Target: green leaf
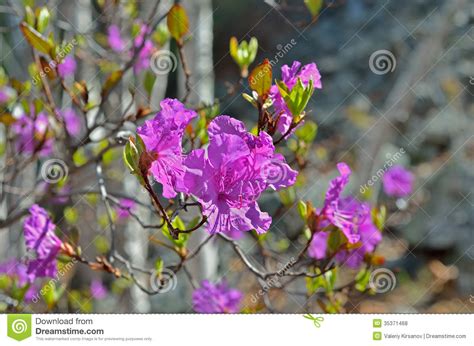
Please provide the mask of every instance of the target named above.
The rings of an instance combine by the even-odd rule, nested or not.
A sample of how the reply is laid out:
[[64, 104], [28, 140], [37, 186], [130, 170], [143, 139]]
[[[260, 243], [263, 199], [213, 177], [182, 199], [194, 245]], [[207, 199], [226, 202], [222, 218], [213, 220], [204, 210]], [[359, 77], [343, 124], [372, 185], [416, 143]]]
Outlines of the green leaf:
[[160, 24], [152, 35], [152, 39], [161, 47], [162, 47], [168, 42], [170, 37], [170, 33], [166, 24]]
[[248, 76], [248, 67], [252, 64], [256, 57], [258, 50], [258, 42], [256, 38], [252, 37], [249, 42], [244, 40], [239, 44], [236, 37], [231, 37], [229, 45], [229, 51], [232, 58], [237, 63], [240, 68], [241, 72], [241, 76], [244, 78]]
[[306, 220], [307, 216], [307, 206], [306, 202], [300, 200], [299, 202], [298, 200], [298, 210], [300, 217], [304, 220]]
[[384, 228], [387, 212], [386, 208], [383, 204], [380, 208], [373, 208], [371, 212], [372, 221], [373, 221], [377, 228], [378, 228], [381, 232]]
[[109, 93], [118, 83], [121, 79], [123, 75], [123, 71], [122, 70], [118, 70], [111, 73], [106, 80], [102, 89], [101, 94], [102, 99], [106, 97]]
[[331, 253], [339, 249], [341, 245], [345, 243], [345, 238], [341, 231], [337, 229], [330, 232], [328, 240], [328, 247]]
[[157, 76], [156, 75], [156, 74], [150, 71], [146, 71], [143, 83], [143, 85], [148, 97], [150, 97], [152, 92], [155, 81]]
[[[190, 235], [189, 233], [181, 233], [178, 235], [178, 239], [174, 239], [171, 235], [167, 224], [165, 222], [165, 224], [162, 229], [162, 233], [164, 234], [166, 238], [170, 240], [176, 247], [181, 248], [185, 247]], [[184, 223], [179, 216], [176, 216], [172, 222], [171, 223], [174, 228], [180, 230], [185, 230], [185, 225]]]
[[127, 165], [130, 171], [130, 172], [134, 174], [139, 172], [139, 154], [138, 150], [133, 142], [129, 139], [126, 144], [123, 152], [123, 156], [125, 164]]
[[136, 134], [135, 141], [136, 139], [136, 144], [138, 151], [139, 155], [140, 155], [144, 152], [146, 152], [146, 148], [145, 144], [143, 140], [139, 134]]
[[168, 29], [171, 35], [177, 42], [182, 43], [182, 39], [189, 29], [189, 20], [186, 11], [183, 6], [179, 5], [180, 4], [175, 4], [168, 13], [167, 18], [167, 23]]
[[240, 65], [238, 53], [239, 46], [238, 41], [236, 37], [231, 37], [229, 44], [229, 51], [232, 58]]
[[257, 107], [257, 103], [255, 99], [251, 96], [245, 93], [242, 93], [243, 98], [250, 103], [256, 108]]
[[161, 274], [164, 267], [164, 261], [160, 258], [158, 258], [155, 263], [155, 270], [157, 275], [159, 275]]
[[43, 7], [39, 9], [36, 17], [37, 18], [37, 22], [36, 27], [38, 31], [38, 32], [43, 33], [46, 29], [48, 25], [50, 17], [50, 15], [49, 10], [45, 7]]
[[284, 204], [286, 206], [290, 206], [295, 202], [296, 196], [296, 192], [294, 188], [293, 187], [289, 187], [289, 188], [281, 190], [279, 192], [280, 199], [283, 205]]
[[78, 212], [76, 208], [72, 207], [66, 207], [64, 210], [64, 217], [69, 224], [76, 224], [78, 220]]
[[94, 245], [96, 249], [99, 254], [105, 254], [109, 251], [110, 247], [110, 245], [108, 239], [104, 236], [100, 235], [94, 238]]
[[32, 47], [40, 52], [50, 56], [54, 48], [53, 44], [44, 37], [37, 31], [25, 22], [21, 22], [20, 25], [20, 29], [27, 41]]
[[35, 25], [36, 17], [31, 7], [29, 6], [25, 6], [25, 19], [26, 23], [32, 27]]
[[58, 287], [57, 288], [54, 280], [49, 280], [48, 283], [43, 286], [42, 291], [46, 293], [42, 296], [45, 298], [43, 298], [47, 305], [49, 309], [53, 308], [57, 303], [62, 295], [65, 291], [65, 288], [62, 286]]
[[298, 80], [294, 87], [290, 91], [285, 83], [281, 81], [277, 81], [276, 83], [281, 95], [284, 99], [285, 103], [294, 117], [294, 122], [296, 123], [300, 121], [304, 115], [304, 111], [314, 91], [312, 79], [307, 84], [306, 88], [299, 77]]
[[327, 287], [328, 292], [332, 292], [334, 289], [337, 277], [337, 267], [325, 273], [324, 276], [327, 284], [326, 289]]
[[313, 142], [316, 137], [318, 127], [316, 123], [312, 121], [308, 120], [300, 127], [295, 131], [295, 135], [301, 140], [309, 144]]
[[313, 18], [317, 16], [320, 12], [324, 3], [324, 0], [304, 0], [304, 2], [306, 6], [311, 14]]
[[357, 273], [355, 280], [356, 281], [355, 288], [359, 291], [364, 292], [369, 284], [371, 272], [368, 270], [364, 268]]
[[84, 147], [81, 147], [75, 151], [73, 155], [73, 161], [76, 167], [79, 167], [85, 164], [88, 160]]
[[268, 59], [265, 59], [263, 62], [253, 69], [248, 79], [250, 88], [258, 94], [260, 98], [264, 101], [267, 99], [272, 83], [272, 67]]
[[[314, 278], [306, 278], [306, 286], [307, 292], [311, 295], [315, 293], [319, 288], [325, 288], [326, 286], [326, 282], [324, 276], [321, 275]], [[318, 268], [316, 268], [315, 274], [321, 274], [321, 270]]]
[[255, 60], [258, 50], [258, 40], [254, 37], [252, 37], [249, 42], [248, 47], [249, 56], [248, 54], [247, 64], [250, 65]]

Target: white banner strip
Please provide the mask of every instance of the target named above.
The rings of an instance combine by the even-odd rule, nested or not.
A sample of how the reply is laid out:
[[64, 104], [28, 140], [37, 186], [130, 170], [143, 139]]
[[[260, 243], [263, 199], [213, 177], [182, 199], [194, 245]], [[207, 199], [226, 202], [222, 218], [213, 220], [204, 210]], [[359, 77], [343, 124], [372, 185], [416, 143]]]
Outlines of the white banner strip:
[[465, 345], [474, 345], [473, 319], [473, 314], [427, 315], [399, 314], [332, 315], [320, 314], [305, 315], [293, 314], [284, 315], [256, 314], [225, 315], [163, 314], [134, 315], [130, 314], [95, 314], [91, 315], [63, 314], [42, 314], [26, 315], [2, 314], [0, 318], [0, 345], [28, 345], [118, 345], [123, 344], [144, 345], [226, 345], [293, 345], [298, 342], [306, 342], [320, 345], [326, 342], [336, 346], [345, 343], [353, 345]]

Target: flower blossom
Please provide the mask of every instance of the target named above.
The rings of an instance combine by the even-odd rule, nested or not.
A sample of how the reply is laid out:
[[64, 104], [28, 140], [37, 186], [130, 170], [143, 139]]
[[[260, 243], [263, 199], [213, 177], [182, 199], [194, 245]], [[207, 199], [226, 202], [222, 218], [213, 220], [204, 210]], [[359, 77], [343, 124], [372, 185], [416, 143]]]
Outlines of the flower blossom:
[[323, 208], [315, 211], [319, 220], [319, 228], [314, 235], [308, 250], [309, 256], [318, 259], [322, 259], [326, 257], [327, 243], [329, 236], [329, 232], [323, 230], [331, 225], [342, 231], [346, 238], [349, 244], [354, 244], [351, 250], [345, 250], [338, 252], [335, 259], [351, 267], [358, 267], [363, 260], [366, 253], [374, 252], [375, 247], [381, 240], [381, 234], [371, 219], [371, 209], [369, 203], [361, 202], [351, 196], [342, 197], [342, 192], [349, 181], [351, 171], [348, 165], [344, 163], [340, 163], [337, 165], [340, 175], [331, 181], [325, 199]]
[[201, 283], [201, 287], [195, 290], [192, 295], [193, 305], [194, 312], [203, 313], [235, 313], [239, 311], [239, 305], [243, 296], [241, 292], [235, 289], [229, 288], [225, 282], [214, 284], [206, 280]]
[[413, 191], [414, 176], [411, 172], [405, 169], [401, 165], [396, 165], [387, 170], [383, 176], [382, 180], [385, 193], [389, 196], [400, 197], [406, 197]]
[[125, 47], [125, 44], [121, 36], [120, 29], [117, 25], [112, 25], [108, 27], [108, 33], [107, 37], [110, 48], [114, 51], [119, 53], [123, 51]]
[[251, 230], [255, 229], [259, 234], [267, 231], [272, 223], [269, 214], [260, 210], [257, 201], [263, 191], [270, 187], [274, 190], [293, 185], [296, 180], [297, 172], [290, 168], [281, 154], [276, 154], [272, 139], [267, 133], [261, 132], [258, 137], [247, 132], [243, 123], [228, 116], [223, 115], [214, 119], [208, 127], [209, 143], [208, 148], [193, 150], [184, 160], [186, 171], [183, 178], [186, 193], [193, 194], [202, 206], [203, 215], [207, 217], [207, 231], [212, 234], [218, 232], [231, 233]]
[[28, 262], [28, 274], [31, 278], [40, 277], [54, 277], [57, 272], [57, 262], [56, 257], [60, 250], [62, 243], [54, 232], [56, 227], [45, 210], [35, 204], [29, 208], [30, 215], [24, 220], [24, 233], [26, 248], [36, 256]]
[[29, 154], [37, 153], [41, 156], [47, 156], [52, 152], [53, 140], [50, 134], [50, 126], [47, 113], [41, 112], [36, 116], [32, 111], [30, 115], [22, 114], [12, 126], [13, 133], [17, 135], [15, 143], [16, 150], [20, 153]]
[[[125, 52], [131, 57], [135, 50], [140, 48], [135, 62], [133, 68], [134, 72], [137, 73], [149, 68], [151, 56], [155, 49], [152, 41], [144, 37], [150, 33], [150, 27], [141, 23], [139, 31], [133, 42], [133, 48]], [[116, 25], [108, 26], [107, 39], [109, 45], [112, 50], [118, 53], [124, 52], [126, 47], [126, 45], [120, 33], [120, 28]]]
[[22, 290], [29, 286], [25, 292], [24, 299], [26, 302], [30, 302], [37, 293], [38, 287], [33, 284], [31, 278], [28, 274], [28, 268], [23, 262], [16, 259], [12, 259], [0, 264], [0, 276], [6, 275], [14, 280], [16, 287]]
[[175, 99], [165, 99], [160, 103], [161, 111], [151, 120], [145, 122], [143, 126], [140, 127], [136, 130], [143, 140], [145, 144], [147, 151], [157, 159], [152, 164], [150, 170], [156, 181], [163, 185], [163, 196], [167, 198], [172, 198], [176, 196], [178, 187], [182, 191], [182, 179], [184, 172], [182, 148], [182, 139], [185, 128], [192, 119], [197, 116], [196, 112], [185, 108], [183, 104]]
[[[141, 48], [138, 54], [138, 56], [133, 68], [135, 73], [138, 73], [143, 70], [149, 68], [150, 62], [150, 58], [154, 50], [154, 46], [151, 40], [145, 38], [146, 35], [150, 33], [150, 29], [147, 25], [143, 24], [140, 26], [140, 30], [134, 41], [134, 48], [136, 49]], [[142, 41], [145, 39], [145, 42]]]
[[359, 216], [358, 226], [358, 231], [360, 236], [359, 245], [352, 249], [342, 251], [336, 254], [336, 260], [352, 268], [357, 268], [364, 261], [365, 255], [373, 252], [382, 239], [382, 235], [378, 229], [373, 223], [371, 219], [370, 206], [366, 203], [362, 203], [354, 199], [352, 202], [354, 203], [354, 208], [366, 211]]
[[76, 113], [73, 108], [66, 108], [66, 109], [58, 113], [62, 116], [67, 132], [72, 136], [76, 136], [80, 133], [82, 125], [81, 119]]
[[58, 64], [57, 69], [58, 73], [61, 78], [65, 78], [66, 77], [74, 74], [77, 66], [75, 59], [71, 56], [66, 56], [62, 61], [62, 62]]
[[119, 203], [116, 209], [118, 218], [121, 219], [125, 219], [129, 217], [131, 211], [132, 213], [136, 206], [136, 202], [134, 200], [126, 198], [123, 198], [119, 200]]
[[[311, 79], [313, 82], [313, 88], [322, 89], [321, 75], [315, 63], [308, 64], [303, 66], [300, 61], [294, 61], [291, 67], [287, 65], [282, 66], [281, 70], [282, 72], [282, 80], [289, 90], [293, 89], [299, 78], [305, 87], [308, 85]], [[270, 90], [270, 97], [271, 97], [277, 118], [277, 128], [280, 133], [286, 134], [292, 123], [294, 116], [298, 116], [298, 114], [291, 114], [291, 113], [281, 95], [277, 85], [273, 85]]]
[[91, 296], [95, 299], [100, 300], [105, 298], [107, 295], [107, 289], [101, 280], [95, 279], [91, 282], [90, 290], [91, 294]]
[[9, 102], [16, 96], [16, 92], [14, 89], [7, 86], [2, 86], [4, 87], [0, 87], [0, 105], [3, 105]]
[[152, 42], [150, 40], [146, 40], [144, 45], [143, 47], [138, 54], [137, 60], [134, 65], [134, 72], [137, 73], [148, 68], [149, 68], [150, 62], [150, 58], [154, 50], [154, 46]]

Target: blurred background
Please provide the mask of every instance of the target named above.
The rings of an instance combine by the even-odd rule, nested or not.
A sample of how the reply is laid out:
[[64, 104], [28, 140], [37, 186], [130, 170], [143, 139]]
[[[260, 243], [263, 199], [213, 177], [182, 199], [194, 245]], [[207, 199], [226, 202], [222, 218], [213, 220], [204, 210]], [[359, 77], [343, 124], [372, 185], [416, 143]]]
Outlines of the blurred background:
[[[316, 19], [312, 19], [303, 0], [280, 1], [272, 0], [182, 0], [191, 20], [191, 38], [185, 50], [192, 73], [190, 104], [213, 103], [215, 97], [220, 99], [220, 114], [229, 114], [250, 124], [255, 124], [255, 111], [233, 88], [239, 80], [239, 71], [229, 54], [229, 39], [235, 35], [239, 40], [257, 37], [259, 44], [257, 63], [267, 57], [273, 64], [274, 77], [279, 78], [281, 66], [297, 60], [303, 63], [316, 62], [322, 76], [323, 89], [315, 91], [310, 104], [308, 117], [318, 124], [318, 131], [304, 175], [304, 185], [287, 198], [311, 200], [315, 206], [321, 205], [328, 182], [335, 174], [335, 163], [345, 161], [355, 170], [349, 189], [357, 192], [392, 157], [416, 175], [415, 190], [409, 198], [389, 199], [380, 192], [380, 181], [375, 183], [369, 197], [374, 202], [386, 203], [389, 211], [386, 230], [377, 254], [386, 258], [384, 266], [396, 273], [396, 284], [390, 292], [373, 296], [361, 295], [345, 300], [343, 311], [357, 313], [384, 312], [388, 313], [415, 312], [447, 313], [470, 312], [474, 310], [474, 45], [474, 2], [466, 0], [327, 0]], [[178, 275], [176, 288], [165, 294], [150, 297], [125, 282], [76, 266], [74, 272], [67, 275], [69, 304], [59, 309], [86, 312], [190, 312], [190, 287], [183, 274]], [[47, 2], [57, 20], [54, 25], [58, 36], [83, 35], [96, 57], [105, 54], [100, 46], [109, 23], [127, 20], [116, 16], [124, 14], [103, 12], [104, 1], [58, 1]], [[256, 307], [252, 299], [261, 286], [240, 262], [229, 245], [211, 241], [193, 262], [190, 270], [200, 278], [227, 278], [228, 283], [246, 292], [245, 305], [249, 311], [268, 311]], [[18, 28], [21, 1], [0, 0], [0, 63], [9, 75], [21, 80], [29, 79], [27, 67], [31, 61], [30, 49]], [[119, 223], [121, 246], [138, 265], [151, 265], [158, 254], [166, 261], [174, 256], [146, 243], [149, 231], [141, 229], [133, 219]], [[100, 228], [103, 212], [92, 199], [83, 199], [76, 207], [81, 218], [74, 221], [74, 228], [80, 231], [83, 245], [92, 244], [85, 252], [93, 254], [107, 247], [107, 230]], [[275, 219], [268, 236], [269, 245], [282, 253], [282, 265], [295, 249], [301, 229], [296, 207], [289, 207]], [[305, 280], [299, 280], [290, 287], [293, 294], [272, 288], [266, 296], [276, 311], [287, 312], [320, 311], [318, 305], [305, 295]], [[164, 96], [174, 97], [184, 92], [184, 72], [179, 69], [155, 83], [151, 103], [157, 105]], [[22, 228], [19, 223], [0, 230], [0, 260], [21, 255], [23, 250], [18, 235]], [[125, 173], [122, 162], [116, 162], [109, 171], [112, 186], [147, 202], [147, 197]], [[77, 79], [91, 80], [91, 84], [100, 85], [104, 81], [93, 77], [103, 67], [90, 56], [78, 49], [75, 54], [80, 57]], [[80, 293], [99, 279], [108, 293], [92, 302]], [[134, 6], [145, 17], [154, 1], [113, 1], [124, 6]], [[278, 212], [279, 196], [269, 195], [262, 198], [262, 209]], [[243, 239], [242, 244], [257, 263], [261, 261], [258, 249], [252, 247], [252, 239]], [[78, 179], [73, 189], [88, 181], [96, 173], [92, 171]], [[122, 97], [114, 97], [111, 102], [126, 106], [125, 89]], [[171, 2], [162, 1], [158, 10], [164, 12]], [[190, 241], [195, 245], [205, 239], [203, 234]], [[28, 186], [28, 172], [24, 172], [23, 187]], [[140, 215], [150, 219], [150, 211], [146, 210]], [[131, 79], [130, 84], [138, 89], [140, 84]]]

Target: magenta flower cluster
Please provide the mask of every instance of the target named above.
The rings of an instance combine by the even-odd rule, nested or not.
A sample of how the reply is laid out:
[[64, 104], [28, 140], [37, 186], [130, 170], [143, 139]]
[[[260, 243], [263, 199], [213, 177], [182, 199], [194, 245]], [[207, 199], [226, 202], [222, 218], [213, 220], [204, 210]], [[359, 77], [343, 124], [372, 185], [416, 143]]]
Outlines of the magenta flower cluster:
[[24, 220], [24, 234], [26, 247], [33, 257], [32, 259], [28, 260], [27, 267], [27, 273], [31, 283], [35, 278], [42, 277], [54, 277], [57, 272], [57, 256], [61, 248], [62, 243], [55, 233], [56, 226], [50, 218], [47, 211], [35, 204], [30, 207], [29, 211], [30, 215]]
[[335, 228], [340, 230], [346, 238], [348, 243], [352, 245], [350, 250], [342, 250], [337, 252], [336, 256], [336, 260], [350, 267], [355, 268], [359, 266], [363, 261], [366, 254], [373, 252], [375, 248], [382, 238], [381, 234], [372, 221], [371, 216], [371, 208], [369, 203], [358, 201], [354, 196], [342, 196], [342, 192], [349, 181], [351, 171], [348, 165], [344, 163], [340, 163], [337, 165], [340, 175], [332, 180], [327, 191], [323, 207], [316, 211], [318, 222], [318, 228], [314, 235], [308, 251], [309, 256], [318, 259], [322, 259], [327, 256], [328, 246], [328, 239], [331, 231]]
[[243, 296], [241, 292], [235, 289], [229, 288], [226, 282], [222, 282], [217, 284], [214, 284], [206, 280], [201, 283], [201, 287], [194, 291], [192, 297], [194, 311], [200, 313], [235, 313], [239, 312], [239, 306]]
[[[294, 61], [291, 67], [287, 65], [282, 66], [281, 71], [282, 75], [281, 76], [283, 82], [291, 91], [298, 81], [299, 78], [306, 88], [311, 80], [313, 81], [313, 88], [322, 89], [321, 75], [315, 63], [311, 63], [303, 66], [300, 61]], [[299, 114], [292, 114], [288, 108], [277, 86], [273, 85], [270, 90], [270, 98], [272, 99], [276, 118], [277, 116], [277, 128], [280, 133], [286, 134], [292, 124], [294, 116]]]
[[25, 302], [30, 302], [34, 298], [38, 291], [38, 287], [32, 283], [32, 279], [28, 272], [28, 268], [26, 264], [21, 261], [17, 259], [12, 259], [0, 264], [0, 276], [5, 275], [13, 279], [15, 287], [25, 291], [24, 298]]
[[152, 119], [136, 130], [145, 143], [148, 152], [152, 153], [155, 158], [150, 170], [156, 181], [163, 185], [163, 196], [167, 198], [172, 198], [176, 196], [178, 191], [184, 191], [183, 179], [185, 168], [183, 163], [184, 159], [182, 144], [182, 140], [185, 128], [191, 120], [197, 116], [196, 112], [187, 109], [178, 100], [166, 99], [160, 103], [161, 111]]
[[74, 74], [76, 70], [77, 66], [77, 64], [73, 56], [69, 55], [68, 55], [58, 64], [57, 69], [59, 76], [64, 79], [65, 78]]
[[388, 196], [399, 197], [405, 197], [409, 195], [412, 191], [415, 178], [413, 174], [409, 171], [399, 165], [396, 165], [387, 170], [384, 175], [382, 179], [384, 191]]
[[127, 219], [131, 214], [129, 213], [133, 213], [136, 207], [136, 202], [133, 200], [127, 198], [124, 198], [120, 199], [118, 204], [116, 208], [117, 216], [120, 220]]
[[[134, 38], [133, 43], [133, 49], [140, 49], [136, 60], [134, 66], [134, 72], [138, 73], [148, 68], [149, 66], [150, 58], [155, 48], [151, 40], [147, 39], [143, 41], [146, 35], [150, 33], [150, 28], [146, 25], [141, 23], [140, 29], [138, 35]], [[107, 37], [110, 48], [114, 51], [118, 53], [125, 53], [131, 55], [133, 51], [126, 51], [126, 44], [121, 34], [120, 29], [117, 25], [111, 25], [108, 29], [108, 35]]]
[[50, 135], [50, 125], [48, 116], [44, 111], [37, 114], [32, 110], [29, 114], [23, 113], [12, 126], [12, 130], [16, 137], [15, 146], [18, 153], [29, 154], [38, 153], [39, 156], [47, 156], [53, 151], [53, 139]]
[[297, 172], [290, 168], [281, 154], [276, 153], [271, 137], [263, 131], [257, 136], [248, 132], [243, 123], [225, 115], [218, 116], [208, 126], [209, 143], [205, 149], [196, 149], [184, 156], [182, 148], [182, 139], [185, 127], [196, 116], [195, 112], [187, 109], [178, 100], [166, 99], [161, 104], [162, 109], [153, 120], [148, 121], [137, 131], [143, 139], [149, 153], [155, 158], [150, 170], [156, 181], [162, 184], [164, 197], [171, 198], [182, 192], [195, 197], [202, 207], [203, 214], [207, 219], [206, 229], [210, 233], [223, 232], [228, 233], [255, 230], [259, 233], [267, 232], [271, 224], [271, 218], [268, 213], [261, 211], [257, 202], [262, 193], [268, 188], [276, 190], [293, 185], [296, 180]]

